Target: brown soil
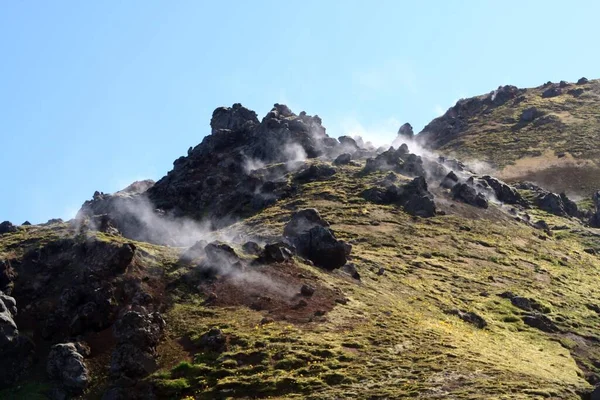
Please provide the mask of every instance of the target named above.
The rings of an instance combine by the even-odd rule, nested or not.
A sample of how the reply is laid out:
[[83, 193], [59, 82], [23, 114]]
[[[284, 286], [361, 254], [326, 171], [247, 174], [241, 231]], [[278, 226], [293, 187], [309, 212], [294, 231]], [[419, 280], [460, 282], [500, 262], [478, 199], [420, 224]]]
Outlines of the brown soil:
[[[235, 276], [221, 277], [214, 282], [202, 284], [202, 289], [207, 296], [215, 298], [209, 304], [217, 306], [246, 306], [255, 310], [264, 312], [265, 317], [275, 320], [285, 320], [295, 323], [304, 323], [316, 320], [333, 309], [340, 295], [329, 287], [323, 285], [317, 278], [290, 261], [285, 263], [266, 265], [258, 267], [248, 267], [244, 273]], [[313, 296], [305, 296], [299, 293], [303, 284], [311, 285], [315, 290]]]

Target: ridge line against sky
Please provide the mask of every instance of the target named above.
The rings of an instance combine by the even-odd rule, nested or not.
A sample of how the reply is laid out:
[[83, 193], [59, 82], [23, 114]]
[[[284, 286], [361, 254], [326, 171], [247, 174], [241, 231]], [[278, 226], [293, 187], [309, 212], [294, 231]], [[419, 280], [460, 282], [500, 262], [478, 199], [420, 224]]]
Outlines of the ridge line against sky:
[[0, 148], [2, 152], [4, 196], [0, 197], [0, 219], [21, 223], [26, 220], [36, 223], [55, 217], [70, 218], [95, 191], [115, 192], [135, 180], [162, 177], [172, 168], [172, 162], [210, 133], [209, 122], [214, 108], [240, 102], [263, 117], [276, 102], [287, 104], [294, 111], [320, 115], [330, 135], [360, 134], [378, 142], [390, 142], [401, 124], [409, 121], [417, 131], [461, 98], [487, 93], [504, 83], [528, 88], [552, 80], [576, 81], [579, 77], [597, 78], [600, 55], [594, 50], [600, 31], [596, 20], [600, 7], [595, 1], [504, 1], [421, 2], [375, 1], [233, 1], [223, 4], [200, 1], [167, 2], [134, 0], [125, 2], [3, 2], [0, 6], [0, 52], [4, 56], [0, 68]]

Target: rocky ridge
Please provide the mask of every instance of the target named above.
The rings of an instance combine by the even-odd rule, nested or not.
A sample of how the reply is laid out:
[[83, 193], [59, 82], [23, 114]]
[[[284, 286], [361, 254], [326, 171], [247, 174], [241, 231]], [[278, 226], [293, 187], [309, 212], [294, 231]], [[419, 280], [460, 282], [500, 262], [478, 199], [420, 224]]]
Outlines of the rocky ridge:
[[[416, 336], [403, 325], [408, 318], [412, 330], [420, 329], [414, 315], [422, 310], [398, 293], [424, 291], [413, 283], [413, 275], [432, 283], [441, 299], [429, 300], [427, 317], [471, 334], [470, 326], [491, 336], [516, 317], [499, 315], [495, 308], [506, 305], [485, 302], [491, 292], [511, 284], [527, 287], [510, 263], [531, 269], [552, 283], [556, 278], [547, 271], [567, 267], [575, 271], [594, 256], [588, 243], [583, 255], [559, 242], [555, 232], [567, 229], [578, 240], [594, 241], [600, 206], [597, 193], [593, 199], [594, 209], [583, 210], [563, 193], [556, 194], [528, 182], [512, 186], [493, 176], [476, 174], [459, 161], [428, 153], [419, 155], [410, 152], [413, 134], [409, 123], [399, 129], [399, 145], [379, 150], [354, 137], [329, 138], [319, 117], [295, 113], [279, 103], [260, 122], [253, 111], [238, 104], [214, 110], [210, 135], [174, 163], [174, 169], [158, 182], [140, 181], [115, 194], [95, 193], [82, 207], [76, 219], [67, 223], [53, 221], [44, 226], [1, 224], [0, 241], [0, 346], [3, 356], [0, 384], [9, 388], [42, 365], [50, 386], [44, 393], [52, 399], [94, 395], [105, 399], [172, 398], [200, 391], [207, 397], [246, 396], [260, 389], [264, 396], [345, 390], [344, 396], [352, 396], [356, 379], [334, 372], [361, 364], [347, 361], [361, 356], [366, 345], [387, 346], [390, 357], [415, 350], [410, 343], [390, 352], [385, 324], [392, 324], [414, 340], [429, 341], [426, 329]], [[559, 315], [537, 299], [509, 294], [499, 296], [523, 313], [516, 321], [557, 340], [578, 340], [570, 355], [591, 385], [600, 374], [589, 362], [597, 354], [585, 323], [572, 321], [566, 310]], [[308, 343], [292, 356], [281, 349], [282, 337], [244, 336], [241, 327], [247, 319], [257, 332], [261, 325], [276, 333], [290, 323], [317, 331], [356, 321], [367, 309], [387, 317], [373, 319], [380, 327], [366, 338], [346, 333], [338, 348]], [[508, 246], [509, 229], [522, 240], [533, 240], [539, 249], [546, 242], [556, 243], [560, 266], [541, 260], [522, 262], [528, 251], [510, 248], [519, 256], [505, 260], [476, 253], [477, 269], [470, 271], [470, 251]], [[552, 389], [569, 396], [591, 391], [584, 381], [569, 377]], [[482, 101], [487, 107], [500, 106], [520, 95], [518, 90], [509, 87]], [[462, 286], [470, 300], [443, 297], [447, 282]], [[328, 364], [313, 381], [304, 379], [312, 362]], [[452, 236], [451, 243], [439, 242], [447, 256], [429, 247], [434, 236]], [[234, 369], [254, 378], [256, 371], [268, 374], [255, 381], [234, 380]], [[382, 308], [362, 308], [378, 290]], [[191, 361], [165, 365], [175, 347], [177, 356]], [[287, 370], [294, 377], [279, 385], [278, 371]], [[491, 261], [496, 271], [486, 277], [467, 275], [490, 269]], [[181, 227], [204, 222], [202, 230], [181, 231]], [[223, 312], [236, 316], [214, 327]], [[397, 321], [395, 305], [402, 302], [404, 316]], [[462, 254], [453, 254], [452, 248], [471, 243]], [[438, 279], [445, 269], [452, 269], [451, 279]], [[544, 377], [535, 375], [535, 382], [546, 382]], [[438, 346], [433, 336], [427, 346]], [[585, 309], [592, 314], [595, 303]], [[226, 240], [213, 240], [216, 233]]]

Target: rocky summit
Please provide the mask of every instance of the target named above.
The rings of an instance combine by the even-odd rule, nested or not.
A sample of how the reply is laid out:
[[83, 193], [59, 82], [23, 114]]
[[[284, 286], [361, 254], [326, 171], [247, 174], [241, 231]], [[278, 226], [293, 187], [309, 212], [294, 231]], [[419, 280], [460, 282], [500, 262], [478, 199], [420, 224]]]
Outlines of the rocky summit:
[[598, 146], [597, 103], [600, 81], [582, 79], [575, 83], [550, 83], [528, 90], [505, 85], [488, 94], [462, 100], [416, 135], [410, 123], [402, 124], [392, 145], [378, 148], [359, 136], [329, 137], [321, 119], [277, 103], [263, 119], [242, 104], [216, 108], [201, 143], [189, 148], [162, 179], [135, 182], [117, 193], [94, 193], [72, 220], [20, 225], [7, 221], [0, 223], [0, 399], [223, 399], [227, 398], [394, 399], [598, 399], [600, 394], [600, 259], [600, 182], [597, 178]]

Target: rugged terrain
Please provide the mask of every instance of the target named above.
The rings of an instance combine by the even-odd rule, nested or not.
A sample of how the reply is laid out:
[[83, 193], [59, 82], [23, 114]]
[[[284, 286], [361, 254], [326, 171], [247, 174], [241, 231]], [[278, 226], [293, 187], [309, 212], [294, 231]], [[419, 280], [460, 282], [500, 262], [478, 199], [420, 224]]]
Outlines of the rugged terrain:
[[430, 148], [458, 157], [464, 161], [477, 161], [482, 168], [489, 167], [500, 170], [499, 176], [510, 181], [533, 180], [555, 191], [566, 191], [578, 196], [590, 196], [600, 185], [600, 145], [600, 81], [582, 78], [575, 83], [562, 82], [556, 83], [549, 82], [536, 88], [522, 89], [512, 86], [503, 86], [485, 95], [460, 100], [443, 115], [429, 123], [417, 137]]
[[[463, 100], [414, 138], [409, 124], [402, 125], [394, 148], [376, 148], [358, 138], [329, 138], [319, 116], [295, 113], [278, 103], [262, 120], [240, 104], [214, 110], [210, 135], [174, 163], [173, 170], [158, 182], [140, 181], [114, 194], [95, 193], [72, 221], [53, 220], [41, 225], [0, 223], [0, 399], [100, 399], [329, 398], [596, 399], [595, 385], [600, 384], [600, 218], [600, 184], [590, 177], [581, 188], [535, 179], [543, 175], [508, 175], [509, 169], [550, 152], [559, 160], [567, 159], [579, 175], [599, 159], [593, 139], [598, 133], [592, 113], [597, 81], [532, 89], [501, 88], [491, 96]], [[482, 160], [513, 184], [479, 172]], [[520, 122], [524, 109], [535, 106], [534, 119]], [[555, 132], [556, 118], [563, 118], [564, 132]], [[561, 93], [550, 97], [539, 94], [553, 87]], [[538, 118], [549, 118], [549, 124], [535, 124]], [[417, 151], [424, 142], [432, 151]], [[452, 157], [465, 155], [465, 165]]]

